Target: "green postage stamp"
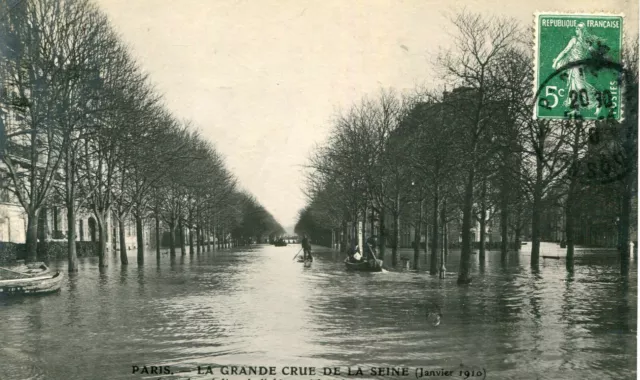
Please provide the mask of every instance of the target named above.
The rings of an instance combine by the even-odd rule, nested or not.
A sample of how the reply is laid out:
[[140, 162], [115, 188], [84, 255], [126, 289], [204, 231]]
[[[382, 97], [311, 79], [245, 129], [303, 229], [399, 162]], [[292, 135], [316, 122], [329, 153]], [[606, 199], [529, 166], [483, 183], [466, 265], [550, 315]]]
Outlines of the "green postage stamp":
[[609, 119], [621, 120], [621, 109], [622, 73], [621, 58], [623, 23], [623, 16], [607, 14], [582, 14], [536, 13], [535, 43], [535, 87], [536, 95], [534, 111], [534, 118], [557, 119], [582, 119], [586, 120]]

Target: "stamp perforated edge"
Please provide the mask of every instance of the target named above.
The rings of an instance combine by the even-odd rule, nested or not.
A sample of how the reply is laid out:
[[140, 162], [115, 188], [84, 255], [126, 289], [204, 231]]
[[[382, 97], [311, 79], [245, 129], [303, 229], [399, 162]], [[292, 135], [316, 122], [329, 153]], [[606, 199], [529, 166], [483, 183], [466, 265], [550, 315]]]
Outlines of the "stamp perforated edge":
[[[619, 17], [623, 20], [620, 35], [620, 62], [622, 65], [624, 54], [624, 40], [625, 14], [623, 13], [608, 12], [604, 11], [590, 12], [584, 12], [540, 11], [535, 11], [533, 23], [534, 21], [533, 37], [534, 41], [533, 50], [534, 67], [533, 88], [533, 93], [536, 98], [533, 102], [533, 119], [549, 120], [553, 118], [542, 117], [538, 117], [537, 112], [538, 108], [537, 103], [537, 92], [539, 88], [539, 69], [538, 64], [539, 58], [538, 53], [539, 49], [539, 24], [540, 16], [546, 15], [569, 16], [594, 16]], [[624, 103], [622, 100], [626, 92], [626, 86], [620, 86], [619, 95], [619, 115], [618, 122], [622, 122], [624, 119]]]

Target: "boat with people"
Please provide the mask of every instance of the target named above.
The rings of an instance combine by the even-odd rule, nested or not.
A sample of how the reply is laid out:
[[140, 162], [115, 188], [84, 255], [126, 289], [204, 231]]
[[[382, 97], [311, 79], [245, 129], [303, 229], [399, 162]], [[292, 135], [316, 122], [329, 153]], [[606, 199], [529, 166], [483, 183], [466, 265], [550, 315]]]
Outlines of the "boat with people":
[[347, 270], [350, 271], [373, 272], [383, 272], [383, 261], [376, 257], [373, 247], [375, 246], [376, 242], [375, 238], [371, 236], [364, 245], [365, 247], [365, 252], [364, 257], [360, 252], [359, 247], [354, 247], [349, 255], [344, 261]]
[[52, 293], [60, 290], [64, 276], [61, 271], [51, 272], [49, 268], [43, 263], [35, 263], [27, 265], [21, 265], [11, 268], [0, 268], [0, 295], [26, 295]]
[[346, 258], [344, 262], [348, 271], [374, 272], [381, 272], [383, 269], [383, 264], [382, 260], [378, 259], [363, 260], [358, 262], [350, 261], [350, 258]]
[[286, 240], [285, 242], [284, 239], [280, 238], [282, 239], [278, 239], [274, 244], [274, 246], [279, 247], [283, 246], [287, 246]]

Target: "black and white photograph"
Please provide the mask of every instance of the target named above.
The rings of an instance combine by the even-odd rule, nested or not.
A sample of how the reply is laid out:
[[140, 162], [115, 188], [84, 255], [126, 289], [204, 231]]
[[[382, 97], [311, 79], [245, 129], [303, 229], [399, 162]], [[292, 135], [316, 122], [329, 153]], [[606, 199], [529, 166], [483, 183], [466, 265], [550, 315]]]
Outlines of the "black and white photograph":
[[144, 380], [531, 379], [636, 379], [638, 362], [638, 141], [639, 3], [631, 0], [502, 0], [0, 0], [0, 380]]

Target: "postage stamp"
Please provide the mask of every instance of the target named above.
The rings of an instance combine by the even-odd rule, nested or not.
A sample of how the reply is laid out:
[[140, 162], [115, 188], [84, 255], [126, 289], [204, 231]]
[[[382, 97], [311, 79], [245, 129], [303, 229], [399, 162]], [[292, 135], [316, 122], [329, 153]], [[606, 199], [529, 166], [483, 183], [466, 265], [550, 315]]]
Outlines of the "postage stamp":
[[578, 14], [546, 13], [542, 12], [535, 15], [535, 95], [534, 118], [555, 119], [579, 118], [585, 120], [611, 119], [620, 120], [622, 115], [620, 102], [622, 89], [621, 72], [623, 25], [623, 15], [601, 14]]

